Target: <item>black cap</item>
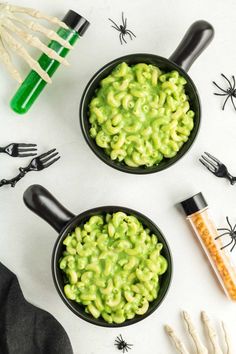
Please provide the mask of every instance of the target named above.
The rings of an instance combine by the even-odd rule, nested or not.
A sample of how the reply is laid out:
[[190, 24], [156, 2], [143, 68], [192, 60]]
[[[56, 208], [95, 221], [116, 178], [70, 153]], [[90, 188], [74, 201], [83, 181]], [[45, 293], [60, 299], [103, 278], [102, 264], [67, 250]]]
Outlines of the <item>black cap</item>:
[[203, 209], [207, 207], [208, 205], [202, 193], [200, 192], [185, 200], [180, 203], [182, 206], [187, 216], [188, 216]]
[[69, 27], [74, 30], [81, 36], [85, 33], [90, 24], [87, 20], [73, 10], [69, 10], [67, 14], [65, 16], [62, 21]]

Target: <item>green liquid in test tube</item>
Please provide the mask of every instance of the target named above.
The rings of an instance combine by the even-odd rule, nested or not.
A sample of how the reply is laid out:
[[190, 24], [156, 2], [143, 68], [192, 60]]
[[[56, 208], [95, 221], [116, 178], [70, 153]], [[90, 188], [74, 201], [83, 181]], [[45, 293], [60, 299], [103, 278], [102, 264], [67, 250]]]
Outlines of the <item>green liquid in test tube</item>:
[[[12, 99], [10, 103], [12, 110], [19, 114], [27, 113], [42, 91], [47, 84], [34, 70], [32, 70], [21, 85]], [[79, 38], [79, 37], [83, 35], [89, 26], [89, 22], [71, 9], [66, 15], [62, 21], [69, 27], [68, 29], [60, 28], [57, 32], [60, 37], [68, 41], [73, 47]], [[49, 58], [46, 54], [42, 54], [38, 61], [42, 69], [43, 69], [51, 78], [60, 65], [60, 63], [54, 59]], [[62, 57], [66, 57], [70, 50], [64, 47], [60, 44], [53, 40], [48, 47], [55, 51]]]

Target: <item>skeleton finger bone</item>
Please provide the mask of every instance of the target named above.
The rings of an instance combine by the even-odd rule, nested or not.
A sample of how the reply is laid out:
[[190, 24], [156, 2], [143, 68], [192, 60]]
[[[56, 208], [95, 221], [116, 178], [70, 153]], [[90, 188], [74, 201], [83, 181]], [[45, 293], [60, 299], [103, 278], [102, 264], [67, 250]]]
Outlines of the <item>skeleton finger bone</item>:
[[5, 64], [5, 66], [12, 77], [20, 83], [22, 83], [22, 79], [19, 73], [15, 67], [12, 62], [9, 54], [5, 48], [1, 39], [0, 40], [0, 57], [1, 61]]
[[18, 22], [23, 25], [27, 28], [35, 32], [38, 32], [43, 34], [48, 38], [57, 42], [67, 49], [73, 49], [73, 46], [67, 41], [63, 39], [54, 31], [47, 28], [43, 26], [42, 25], [30, 20], [23, 20], [20, 18], [12, 14], [11, 13], [9, 17], [13, 20]]
[[33, 59], [29, 54], [25, 48], [19, 43], [3, 28], [1, 30], [3, 39], [7, 41], [9, 47], [25, 60], [28, 64], [45, 82], [50, 83], [52, 82], [50, 77], [49, 76], [41, 67], [38, 62]]
[[172, 340], [175, 346], [177, 352], [181, 354], [190, 354], [188, 350], [186, 348], [184, 344], [181, 340], [176, 334], [174, 330], [168, 325], [165, 325], [165, 328], [166, 332], [168, 335]]
[[68, 66], [69, 65], [68, 61], [60, 56], [53, 50], [49, 48], [36, 37], [24, 31], [15, 25], [11, 20], [5, 19], [3, 22], [3, 26], [14, 32], [24, 41], [28, 44], [40, 50], [44, 53], [49, 57], [56, 60], [61, 63]]
[[226, 347], [226, 354], [233, 354], [232, 348], [231, 345], [231, 341], [225, 325], [223, 321], [221, 323], [222, 333], [223, 331], [224, 340]]
[[23, 13], [32, 17], [34, 17], [38, 19], [44, 19], [51, 23], [56, 24], [65, 29], [68, 29], [68, 27], [64, 22], [59, 20], [57, 17], [49, 16], [37, 10], [30, 8], [6, 4], [5, 7], [6, 10], [15, 13], [13, 12], [19, 13]]
[[183, 311], [182, 314], [188, 331], [195, 345], [197, 354], [208, 354], [208, 350], [207, 349], [203, 344], [199, 336], [195, 327], [189, 314], [185, 311]]
[[201, 314], [201, 318], [207, 332], [209, 338], [211, 342], [213, 349], [213, 353], [216, 354], [223, 354], [223, 353], [219, 345], [218, 338], [215, 330], [207, 314], [203, 311]]

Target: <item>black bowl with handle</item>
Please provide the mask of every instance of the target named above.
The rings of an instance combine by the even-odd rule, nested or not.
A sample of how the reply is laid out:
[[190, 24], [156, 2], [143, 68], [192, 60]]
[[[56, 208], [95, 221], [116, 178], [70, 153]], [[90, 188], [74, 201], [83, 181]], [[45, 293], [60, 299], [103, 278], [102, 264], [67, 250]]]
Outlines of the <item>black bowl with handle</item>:
[[[142, 320], [154, 312], [160, 305], [164, 299], [170, 286], [172, 275], [172, 258], [169, 246], [161, 230], [148, 218], [142, 214], [132, 209], [118, 206], [103, 206], [88, 210], [76, 216], [69, 211], [56, 200], [49, 192], [49, 191], [40, 185], [32, 185], [24, 192], [24, 201], [27, 207], [51, 225], [59, 234], [54, 247], [52, 254], [51, 266], [54, 283], [59, 295], [68, 308], [76, 315], [84, 320], [93, 324], [105, 327], [120, 327], [133, 324]], [[160, 288], [158, 298], [151, 303], [147, 312], [143, 315], [136, 315], [133, 319], [128, 320], [121, 324], [109, 324], [102, 318], [95, 319], [93, 316], [85, 312], [85, 308], [81, 305], [74, 301], [67, 299], [63, 291], [65, 283], [64, 284], [63, 273], [59, 267], [59, 261], [65, 248], [63, 242], [69, 233], [75, 229], [75, 227], [80, 225], [87, 221], [91, 216], [117, 212], [120, 211], [135, 216], [146, 227], [150, 229], [153, 234], [157, 235], [159, 242], [163, 243], [162, 255], [167, 259], [168, 265], [168, 270], [160, 278]]]
[[[199, 130], [201, 115], [201, 106], [198, 92], [194, 83], [187, 73], [193, 63], [211, 41], [214, 35], [214, 30], [211, 24], [205, 21], [201, 20], [193, 23], [190, 27], [179, 45], [173, 54], [167, 59], [156, 55], [143, 53], [139, 54], [131, 54], [116, 59], [102, 67], [92, 78], [87, 85], [83, 94], [80, 105], [80, 120], [83, 134], [87, 143], [94, 153], [104, 162], [108, 165], [118, 170], [129, 173], [138, 174], [147, 174], [161, 171], [171, 166], [179, 160], [189, 150], [195, 139]], [[165, 158], [157, 165], [149, 167], [129, 167], [123, 162], [114, 161], [107, 155], [103, 149], [98, 146], [93, 138], [91, 138], [89, 131], [91, 126], [89, 122], [89, 105], [96, 92], [99, 87], [101, 81], [109, 75], [116, 66], [124, 61], [129, 65], [133, 65], [141, 63], [151, 64], [157, 66], [162, 70], [166, 72], [177, 70], [186, 80], [185, 90], [190, 99], [190, 107], [195, 112], [194, 123], [194, 127], [187, 142], [183, 145], [177, 155], [170, 159]]]

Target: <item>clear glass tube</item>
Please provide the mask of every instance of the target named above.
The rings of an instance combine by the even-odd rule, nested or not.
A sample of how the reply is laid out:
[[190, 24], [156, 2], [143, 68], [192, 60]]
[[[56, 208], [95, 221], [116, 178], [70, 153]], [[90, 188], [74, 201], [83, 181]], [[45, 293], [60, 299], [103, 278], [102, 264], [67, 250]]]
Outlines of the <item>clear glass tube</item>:
[[223, 244], [222, 237], [218, 238], [219, 234], [215, 225], [210, 215], [208, 207], [203, 209], [188, 216], [187, 218], [194, 230], [209, 260], [224, 290], [229, 299], [236, 301], [236, 265], [230, 252], [229, 248], [222, 248], [226, 244]]

